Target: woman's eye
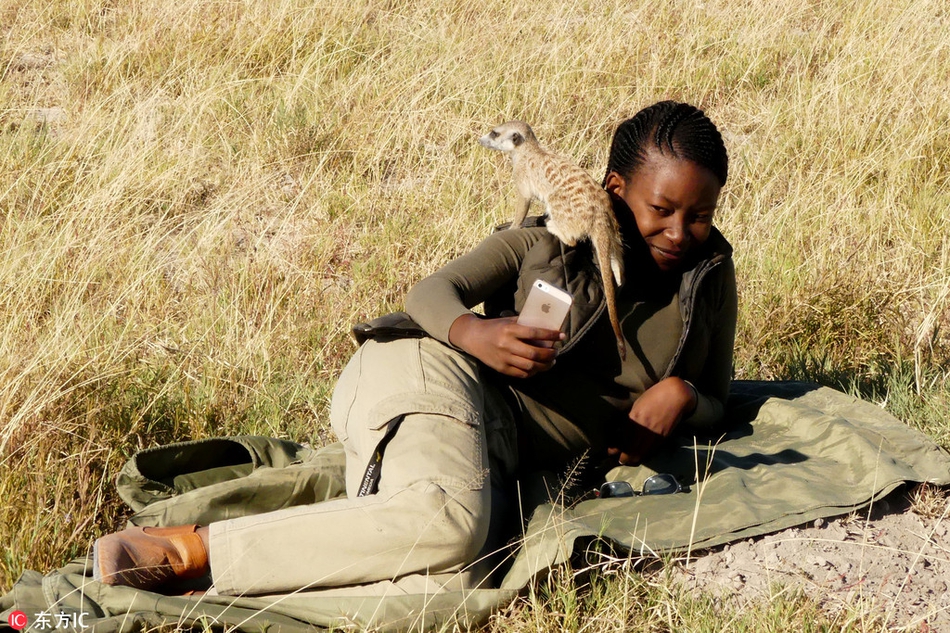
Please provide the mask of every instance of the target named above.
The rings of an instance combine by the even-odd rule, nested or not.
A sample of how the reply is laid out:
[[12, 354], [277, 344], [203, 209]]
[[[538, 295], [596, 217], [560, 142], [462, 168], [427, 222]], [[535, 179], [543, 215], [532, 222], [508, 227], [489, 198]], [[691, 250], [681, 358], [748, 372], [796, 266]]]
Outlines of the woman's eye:
[[658, 214], [664, 217], [669, 215], [673, 213], [673, 211], [669, 209], [660, 206], [652, 205], [653, 210]]

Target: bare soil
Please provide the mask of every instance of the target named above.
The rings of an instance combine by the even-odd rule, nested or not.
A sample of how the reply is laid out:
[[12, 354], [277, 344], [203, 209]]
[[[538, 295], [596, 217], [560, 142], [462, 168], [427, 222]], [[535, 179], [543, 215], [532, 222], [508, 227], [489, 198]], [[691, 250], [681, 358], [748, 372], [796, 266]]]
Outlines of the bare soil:
[[703, 592], [729, 604], [738, 605], [787, 592], [803, 592], [827, 610], [840, 613], [845, 620], [873, 622], [875, 629], [917, 631], [950, 631], [950, 521], [946, 518], [950, 505], [942, 492], [921, 488], [912, 498], [902, 495], [892, 496], [864, 512], [838, 519], [790, 529], [778, 533], [725, 546], [675, 568], [675, 578], [697, 594]]

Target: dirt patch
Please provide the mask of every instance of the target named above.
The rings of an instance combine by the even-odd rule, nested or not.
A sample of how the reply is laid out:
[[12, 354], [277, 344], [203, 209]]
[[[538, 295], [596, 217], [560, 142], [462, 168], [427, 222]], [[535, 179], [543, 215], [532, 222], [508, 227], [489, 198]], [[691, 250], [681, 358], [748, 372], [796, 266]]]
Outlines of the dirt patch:
[[826, 522], [819, 520], [815, 524], [729, 545], [701, 556], [674, 571], [676, 579], [697, 594], [701, 592], [733, 605], [776, 596], [781, 592], [802, 591], [831, 611], [846, 611], [850, 616], [881, 620], [884, 628], [917, 631], [950, 631], [950, 521], [947, 517], [948, 500], [941, 495], [936, 499], [912, 502], [905, 496], [890, 497], [868, 512]]

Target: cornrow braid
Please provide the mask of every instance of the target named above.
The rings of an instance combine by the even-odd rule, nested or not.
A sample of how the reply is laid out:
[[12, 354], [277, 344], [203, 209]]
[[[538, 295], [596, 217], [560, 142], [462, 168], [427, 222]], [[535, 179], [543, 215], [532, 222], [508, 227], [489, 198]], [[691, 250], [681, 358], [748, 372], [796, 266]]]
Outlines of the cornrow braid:
[[728, 173], [728, 156], [721, 136], [715, 125], [700, 109], [688, 104], [671, 101], [662, 101], [643, 109], [633, 117], [621, 123], [614, 134], [608, 159], [607, 174], [613, 171], [627, 178], [643, 165], [649, 152], [654, 149], [681, 159], [689, 160], [708, 169], [715, 175], [721, 186], [725, 184]]

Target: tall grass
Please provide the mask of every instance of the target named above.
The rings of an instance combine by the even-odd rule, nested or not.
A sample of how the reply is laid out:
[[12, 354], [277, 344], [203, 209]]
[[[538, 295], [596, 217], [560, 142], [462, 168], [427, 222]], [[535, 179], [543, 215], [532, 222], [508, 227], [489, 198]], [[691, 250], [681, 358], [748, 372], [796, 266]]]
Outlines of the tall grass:
[[327, 441], [326, 410], [334, 379], [351, 351], [349, 325], [400, 306], [407, 288], [448, 259], [465, 252], [510, 212], [510, 176], [501, 162], [473, 142], [488, 127], [509, 117], [530, 120], [544, 144], [575, 157], [599, 178], [613, 126], [645, 105], [669, 97], [702, 106], [724, 131], [733, 163], [717, 222], [736, 248], [741, 300], [737, 376], [820, 379], [874, 398], [949, 447], [947, 362], [950, 358], [950, 192], [950, 14], [943, 0], [742, 2], [736, 0], [489, 2], [151, 0], [0, 0], [0, 495], [0, 541], [11, 546], [0, 563], [0, 588], [8, 589], [23, 568], [48, 568], [79, 552], [124, 519], [109, 480], [133, 451], [155, 443], [229, 433], [261, 433], [320, 443]]

